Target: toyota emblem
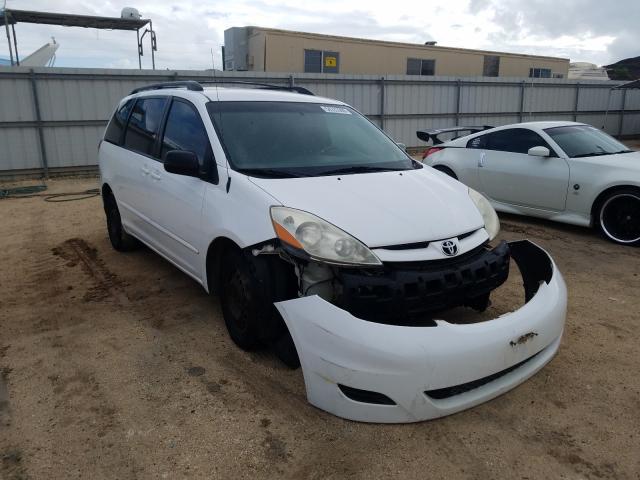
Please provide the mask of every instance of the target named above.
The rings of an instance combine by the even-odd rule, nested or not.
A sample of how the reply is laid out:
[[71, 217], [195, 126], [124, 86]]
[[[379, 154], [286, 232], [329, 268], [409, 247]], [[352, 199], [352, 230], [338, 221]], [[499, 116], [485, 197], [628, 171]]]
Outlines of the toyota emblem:
[[450, 256], [455, 256], [458, 252], [458, 246], [456, 242], [452, 240], [447, 240], [442, 242], [441, 247], [442, 250], [445, 255]]

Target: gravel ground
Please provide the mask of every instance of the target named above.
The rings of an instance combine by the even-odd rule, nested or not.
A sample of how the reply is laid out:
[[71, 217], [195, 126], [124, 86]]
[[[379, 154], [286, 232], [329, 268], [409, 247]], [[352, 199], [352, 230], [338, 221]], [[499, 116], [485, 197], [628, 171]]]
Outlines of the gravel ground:
[[[640, 250], [612, 245], [589, 230], [511, 216], [502, 216], [503, 239], [530, 238], [551, 252], [567, 281], [570, 296], [567, 326], [559, 355], [535, 377], [505, 395], [470, 410], [442, 419], [410, 425], [375, 425], [343, 421], [307, 404], [301, 372], [287, 370], [269, 352], [245, 353], [233, 346], [226, 333], [217, 298], [210, 298], [196, 283], [147, 249], [123, 255], [110, 249], [99, 197], [75, 202], [48, 203], [39, 198], [0, 201], [0, 454], [0, 479], [103, 478], [423, 478], [531, 479], [544, 478], [640, 479], [640, 383], [639, 368]], [[494, 296], [494, 314], [518, 302], [516, 276]], [[97, 185], [95, 180], [51, 180], [50, 192], [86, 189]]]

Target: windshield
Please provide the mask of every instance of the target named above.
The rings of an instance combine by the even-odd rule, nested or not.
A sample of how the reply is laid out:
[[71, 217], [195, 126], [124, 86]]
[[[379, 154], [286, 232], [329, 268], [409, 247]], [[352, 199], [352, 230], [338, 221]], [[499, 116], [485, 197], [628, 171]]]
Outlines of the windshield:
[[562, 149], [570, 158], [574, 158], [605, 155], [623, 153], [627, 153], [631, 151], [624, 145], [607, 134], [596, 128], [588, 125], [570, 125], [545, 129], [545, 131]]
[[390, 170], [403, 170], [415, 168], [414, 163], [399, 147], [367, 119], [352, 109], [344, 106], [313, 103], [271, 102], [212, 102], [207, 104], [208, 110], [233, 169], [250, 175], [270, 177], [289, 177], [372, 172]]

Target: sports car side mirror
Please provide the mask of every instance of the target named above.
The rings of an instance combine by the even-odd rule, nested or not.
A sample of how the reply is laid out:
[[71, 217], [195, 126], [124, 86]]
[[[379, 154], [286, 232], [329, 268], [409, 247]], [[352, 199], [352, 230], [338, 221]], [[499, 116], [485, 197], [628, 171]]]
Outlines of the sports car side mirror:
[[530, 148], [528, 151], [528, 155], [542, 157], [548, 157], [550, 156], [550, 152], [548, 148], [543, 146], [537, 146]]

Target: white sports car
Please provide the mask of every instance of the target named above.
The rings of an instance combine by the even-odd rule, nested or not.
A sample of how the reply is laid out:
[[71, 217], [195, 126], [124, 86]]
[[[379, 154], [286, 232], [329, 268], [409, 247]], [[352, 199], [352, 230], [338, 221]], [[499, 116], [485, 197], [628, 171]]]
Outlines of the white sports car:
[[[425, 163], [455, 178], [487, 196], [497, 211], [533, 216], [576, 225], [598, 227], [607, 238], [617, 243], [636, 245], [640, 244], [640, 152], [635, 152], [597, 128], [586, 124], [562, 121], [546, 121], [515, 124], [498, 127], [455, 127], [447, 129], [417, 131], [418, 139], [433, 141], [433, 146], [426, 150], [423, 158]], [[445, 142], [439, 139], [439, 134], [472, 132]]]

